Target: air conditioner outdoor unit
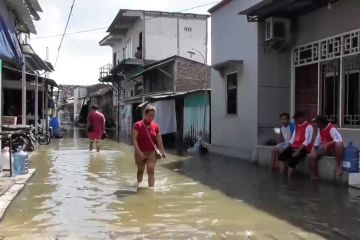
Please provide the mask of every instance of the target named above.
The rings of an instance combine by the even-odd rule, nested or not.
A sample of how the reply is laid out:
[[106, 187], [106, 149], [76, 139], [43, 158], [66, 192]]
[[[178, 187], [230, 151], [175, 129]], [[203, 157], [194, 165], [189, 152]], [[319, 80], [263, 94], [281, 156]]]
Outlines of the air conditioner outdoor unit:
[[282, 49], [290, 42], [291, 38], [291, 21], [288, 19], [271, 17], [267, 19], [266, 18], [265, 27], [265, 40], [267, 47], [273, 48], [277, 50], [281, 50]]

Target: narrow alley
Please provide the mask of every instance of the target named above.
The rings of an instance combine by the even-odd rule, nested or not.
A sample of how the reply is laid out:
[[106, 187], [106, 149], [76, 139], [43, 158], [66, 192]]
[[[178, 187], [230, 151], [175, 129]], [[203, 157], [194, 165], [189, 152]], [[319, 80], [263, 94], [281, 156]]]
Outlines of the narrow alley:
[[358, 227], [360, 219], [360, 191], [352, 190], [346, 187], [323, 184], [316, 184], [299, 179], [289, 183], [286, 179], [273, 175], [266, 170], [250, 164], [240, 162], [234, 159], [211, 155], [204, 157], [181, 157], [173, 155], [159, 163], [156, 174], [157, 179], [154, 192], [144, 188], [136, 189], [135, 169], [131, 146], [108, 140], [104, 143], [104, 150], [99, 153], [88, 153], [87, 139], [81, 137], [80, 131], [75, 131], [70, 137], [54, 141], [49, 147], [42, 148], [34, 156], [30, 166], [37, 169], [37, 173], [12, 204], [0, 226], [0, 235], [6, 239], [178, 239], [358, 239], [360, 232]]

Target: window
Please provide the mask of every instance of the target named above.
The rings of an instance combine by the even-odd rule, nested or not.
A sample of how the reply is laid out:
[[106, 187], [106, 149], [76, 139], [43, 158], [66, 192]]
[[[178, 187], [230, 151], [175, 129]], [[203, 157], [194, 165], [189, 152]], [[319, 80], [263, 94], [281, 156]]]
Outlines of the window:
[[192, 32], [192, 28], [190, 27], [184, 27], [184, 31], [188, 32]]
[[328, 120], [336, 125], [338, 123], [339, 105], [339, 96], [340, 92], [339, 83], [339, 60], [337, 59], [335, 60], [329, 61], [321, 64], [321, 104], [321, 114], [327, 116]]
[[344, 59], [344, 108], [343, 112], [344, 114], [343, 118], [343, 122], [345, 126], [356, 127], [360, 127], [360, 54], [353, 57], [349, 57]]
[[238, 80], [237, 73], [231, 73], [226, 76], [226, 91], [227, 103], [226, 101], [227, 107], [227, 115], [235, 115], [238, 113], [237, 108], [237, 104]]

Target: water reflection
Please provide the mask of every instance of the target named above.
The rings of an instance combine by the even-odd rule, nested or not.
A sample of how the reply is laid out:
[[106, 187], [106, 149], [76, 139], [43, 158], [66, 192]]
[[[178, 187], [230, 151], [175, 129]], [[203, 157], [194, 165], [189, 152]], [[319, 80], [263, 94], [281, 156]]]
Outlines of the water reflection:
[[99, 153], [88, 153], [86, 139], [65, 138], [55, 141], [33, 158], [32, 163], [38, 170], [32, 181], [13, 203], [0, 227], [0, 235], [8, 239], [205, 239], [355, 239], [359, 236], [360, 194], [354, 190], [350, 193], [345, 188], [321, 184], [317, 185], [301, 180], [289, 184], [281, 178], [272, 176], [268, 172], [250, 165], [240, 163], [236, 160], [226, 159], [216, 156], [205, 159], [170, 156], [168, 160], [160, 162], [156, 172], [157, 180], [154, 191], [136, 187], [135, 166], [132, 156], [132, 148], [125, 144], [120, 144], [107, 140], [103, 144], [103, 151]]

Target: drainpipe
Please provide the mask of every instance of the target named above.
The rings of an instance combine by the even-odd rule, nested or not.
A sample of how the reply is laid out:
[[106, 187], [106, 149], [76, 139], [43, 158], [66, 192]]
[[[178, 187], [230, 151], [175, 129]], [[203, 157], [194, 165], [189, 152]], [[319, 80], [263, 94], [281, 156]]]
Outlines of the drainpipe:
[[22, 76], [22, 125], [26, 125], [26, 64], [25, 55], [23, 55]]

